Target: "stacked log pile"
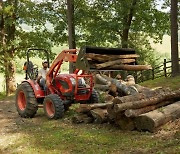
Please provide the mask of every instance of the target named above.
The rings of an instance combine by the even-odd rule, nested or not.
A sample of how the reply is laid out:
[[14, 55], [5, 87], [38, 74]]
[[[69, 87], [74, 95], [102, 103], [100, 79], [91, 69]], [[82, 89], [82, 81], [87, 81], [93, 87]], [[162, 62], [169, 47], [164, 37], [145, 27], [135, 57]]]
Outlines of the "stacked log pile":
[[140, 56], [136, 54], [115, 55], [97, 54], [91, 53], [87, 53], [86, 55], [86, 59], [87, 59], [91, 69], [104, 70], [124, 70], [135, 71], [148, 70], [153, 68], [149, 65], [133, 65], [136, 63], [136, 59]]
[[[133, 82], [129, 83], [124, 81], [121, 81], [104, 76], [100, 75], [96, 75], [109, 89], [105, 94], [104, 103], [90, 104], [81, 104], [77, 110], [79, 115], [72, 118], [73, 122], [78, 123], [83, 123], [81, 122], [88, 123], [102, 123], [107, 122], [115, 124], [123, 130], [134, 130], [136, 129], [140, 131], [148, 131], [153, 132], [157, 130], [164, 124], [175, 119], [180, 118], [180, 89], [175, 91], [171, 91], [170, 89], [162, 89], [162, 88], [154, 90], [137, 85]], [[109, 91], [113, 91], [113, 96], [108, 94], [110, 94]], [[123, 98], [122, 96], [123, 91]]]

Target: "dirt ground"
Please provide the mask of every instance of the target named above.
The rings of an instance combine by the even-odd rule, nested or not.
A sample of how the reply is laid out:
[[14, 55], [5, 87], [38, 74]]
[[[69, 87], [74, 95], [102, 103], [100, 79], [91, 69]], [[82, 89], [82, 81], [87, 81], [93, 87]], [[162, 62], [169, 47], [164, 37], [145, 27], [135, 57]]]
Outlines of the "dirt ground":
[[[13, 145], [18, 141], [18, 139], [22, 138], [22, 134], [21, 129], [22, 125], [27, 125], [30, 119], [24, 119], [19, 116], [16, 110], [15, 106], [14, 97], [10, 97], [0, 101], [0, 153], [22, 153], [23, 151], [23, 147], [19, 146], [19, 147], [14, 149], [13, 151], [9, 151], [9, 149], [13, 149]], [[157, 132], [159, 133], [151, 134], [155, 137], [162, 136], [164, 139], [169, 137], [167, 136], [173, 136], [175, 133], [180, 131], [180, 119], [166, 125], [164, 128], [159, 131]], [[42, 117], [41, 116], [32, 119], [34, 123], [38, 123]]]
[[[24, 121], [18, 114], [16, 110], [15, 105], [14, 97], [11, 97], [4, 99], [0, 101], [0, 153], [15, 153], [19, 151], [8, 151], [9, 147], [16, 143], [17, 140], [21, 137], [21, 133], [19, 130], [19, 125]], [[21, 148], [20, 146], [19, 148]], [[18, 150], [17, 148], [16, 150]]]

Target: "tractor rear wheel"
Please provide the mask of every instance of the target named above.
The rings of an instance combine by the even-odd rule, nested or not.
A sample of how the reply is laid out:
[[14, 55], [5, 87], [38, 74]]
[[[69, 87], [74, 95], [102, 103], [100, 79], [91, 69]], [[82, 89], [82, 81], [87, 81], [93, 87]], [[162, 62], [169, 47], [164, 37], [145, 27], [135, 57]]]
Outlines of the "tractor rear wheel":
[[43, 104], [44, 108], [44, 111], [46, 115], [49, 119], [58, 119], [63, 117], [65, 109], [64, 110], [64, 106], [63, 102], [60, 97], [56, 94], [51, 94], [47, 96], [46, 96], [43, 103], [44, 105]]
[[93, 89], [92, 92], [92, 93], [88, 101], [88, 104], [98, 103], [99, 101], [99, 95], [97, 91]]
[[24, 83], [20, 83], [22, 84], [18, 86], [16, 93], [16, 100], [15, 104], [18, 112], [21, 117], [26, 118], [30, 118], [34, 117], [38, 109], [38, 104], [36, 99], [35, 96], [33, 89], [30, 85], [29, 83], [25, 82]]

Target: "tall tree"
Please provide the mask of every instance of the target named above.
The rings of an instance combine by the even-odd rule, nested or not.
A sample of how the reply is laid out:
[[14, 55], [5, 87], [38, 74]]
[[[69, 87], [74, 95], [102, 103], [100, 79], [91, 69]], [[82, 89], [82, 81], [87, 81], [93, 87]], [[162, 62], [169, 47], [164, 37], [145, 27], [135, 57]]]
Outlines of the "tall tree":
[[[75, 31], [74, 16], [74, 0], [67, 0], [67, 11], [68, 27], [68, 39], [69, 49], [76, 49], [75, 35]], [[72, 73], [73, 73], [73, 63], [70, 63], [69, 66], [69, 72]]]
[[172, 76], [175, 76], [180, 75], [179, 61], [178, 46], [178, 19], [177, 21], [178, 15], [178, 0], [171, 0], [171, 52], [172, 68]]
[[[0, 60], [2, 65], [0, 65], [0, 69], [4, 72], [5, 76], [6, 90], [6, 95], [8, 95], [16, 89], [15, 76], [15, 64], [14, 60], [16, 55], [20, 57], [24, 56], [26, 54], [23, 50], [33, 46], [37, 47], [41, 47], [45, 48], [50, 46], [50, 42], [48, 39], [49, 37], [45, 38], [50, 34], [48, 32], [44, 26], [46, 22], [46, 16], [43, 14], [42, 9], [38, 3], [35, 3], [31, 1], [17, 0], [8, 0], [4, 1], [0, 0], [0, 35], [1, 33], [0, 42], [1, 46], [0, 47]], [[23, 31], [22, 24], [30, 25], [30, 26], [32, 30], [28, 32], [24, 30]]]

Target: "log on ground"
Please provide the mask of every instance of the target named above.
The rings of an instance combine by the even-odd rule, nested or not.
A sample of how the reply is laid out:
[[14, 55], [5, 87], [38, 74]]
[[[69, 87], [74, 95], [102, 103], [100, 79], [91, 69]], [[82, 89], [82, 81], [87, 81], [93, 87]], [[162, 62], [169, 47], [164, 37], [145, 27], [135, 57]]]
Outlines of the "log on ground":
[[98, 108], [104, 109], [108, 107], [107, 106], [112, 104], [112, 102], [108, 102], [106, 103], [102, 103], [88, 104], [80, 104], [79, 108], [76, 109], [76, 112], [82, 113], [86, 113], [90, 111], [91, 110]]
[[95, 124], [96, 123], [99, 123], [100, 124], [108, 121], [108, 114], [107, 109], [103, 109], [98, 108], [94, 109], [90, 111], [94, 119]]
[[153, 105], [138, 109], [127, 109], [125, 112], [126, 117], [136, 117], [140, 115], [154, 110], [161, 107], [168, 105], [173, 103], [175, 101], [166, 101]]
[[133, 118], [129, 118], [124, 115], [123, 115], [119, 116], [119, 117], [115, 119], [115, 123], [123, 130], [127, 130], [131, 131], [135, 129], [134, 119]]
[[172, 104], [171, 104], [165, 107], [161, 108], [155, 110], [141, 115], [136, 118], [135, 119], [135, 124], [136, 128], [140, 131], [148, 131], [153, 132], [157, 130], [163, 125], [170, 121], [172, 121], [176, 119], [180, 118], [180, 101], [177, 102]]
[[152, 105], [157, 104], [164, 101], [172, 100], [176, 99], [180, 99], [180, 90], [175, 90], [177, 91], [167, 92], [168, 93], [165, 92], [154, 97], [147, 98], [142, 100], [132, 102], [131, 100], [131, 102], [127, 102], [122, 104], [115, 104], [114, 106], [114, 110], [116, 113], [124, 111], [128, 109], [136, 109], [143, 108], [143, 107]]
[[95, 84], [94, 88], [98, 90], [104, 91], [108, 91], [109, 89], [109, 85], [107, 85]]
[[77, 115], [73, 117], [72, 117], [71, 121], [72, 119], [72, 123], [78, 124], [81, 123], [92, 123], [93, 122], [93, 118], [88, 116], [87, 114], [81, 114]]

